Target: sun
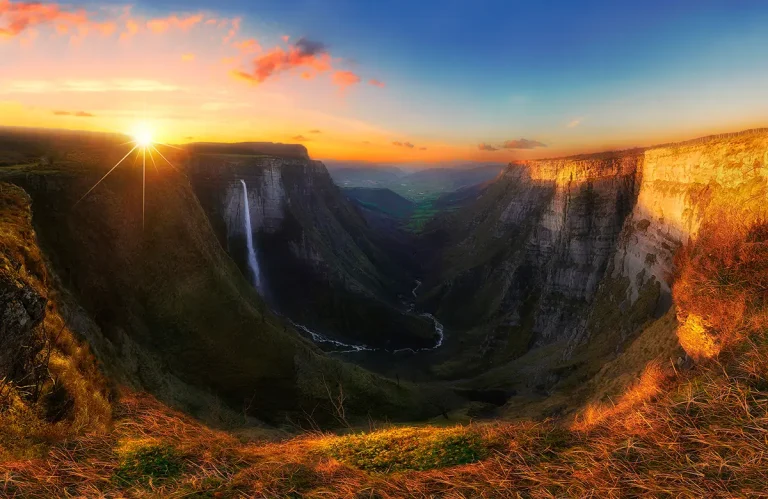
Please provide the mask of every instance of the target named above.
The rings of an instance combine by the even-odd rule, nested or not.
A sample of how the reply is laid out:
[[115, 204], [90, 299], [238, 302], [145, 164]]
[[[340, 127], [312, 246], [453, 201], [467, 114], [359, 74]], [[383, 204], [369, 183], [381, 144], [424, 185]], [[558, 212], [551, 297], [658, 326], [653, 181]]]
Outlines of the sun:
[[134, 130], [132, 135], [134, 140], [135, 144], [141, 148], [146, 148], [150, 146], [154, 143], [152, 134], [152, 130], [146, 124], [142, 124], [137, 126]]
[[153, 137], [153, 130], [147, 123], [139, 123], [134, 128], [130, 135], [132, 140], [118, 145], [122, 146], [133, 143], [133, 147], [97, 182], [74, 204], [77, 205], [86, 197], [133, 153], [136, 152], [134, 162], [135, 166], [140, 160], [142, 175], [142, 228], [144, 225], [145, 213], [147, 156], [148, 156], [155, 171], [160, 173], [153, 152], [160, 156], [170, 167], [177, 169], [156, 146], [164, 146], [176, 149], [181, 149], [175, 146], [155, 141]]

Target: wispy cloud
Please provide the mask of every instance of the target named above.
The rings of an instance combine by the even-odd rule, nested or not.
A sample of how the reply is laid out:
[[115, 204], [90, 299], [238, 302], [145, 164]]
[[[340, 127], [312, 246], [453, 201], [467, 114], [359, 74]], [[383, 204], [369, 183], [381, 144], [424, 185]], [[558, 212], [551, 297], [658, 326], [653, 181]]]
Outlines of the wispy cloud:
[[481, 143], [478, 145], [478, 149], [482, 151], [496, 151], [499, 149], [498, 148], [486, 143]]
[[302, 37], [294, 45], [290, 46], [286, 50], [280, 47], [276, 47], [253, 60], [253, 72], [237, 71], [231, 73], [237, 78], [254, 83], [262, 83], [277, 74], [299, 67], [304, 67], [316, 72], [327, 71], [331, 69], [331, 58], [322, 42], [312, 41]]
[[384, 88], [385, 87], [385, 83], [376, 79], [370, 79], [368, 82], [370, 85], [375, 86], [380, 88]]
[[308, 133], [313, 134], [321, 134], [322, 132], [322, 130], [316, 129], [312, 129], [311, 131], [310, 129]]
[[156, 18], [148, 20], [146, 24], [147, 28], [154, 33], [163, 33], [171, 29], [178, 29], [183, 31], [187, 31], [204, 20], [203, 14], [202, 13], [180, 17], [174, 14], [163, 18]]
[[244, 54], [252, 53], [261, 52], [262, 48], [258, 41], [252, 38], [243, 40], [232, 43], [232, 46], [237, 49]]
[[584, 119], [583, 117], [579, 117], [572, 120], [568, 123], [566, 125], [567, 128], [574, 128], [578, 126], [582, 123]]
[[310, 139], [302, 135], [298, 135], [291, 137], [291, 139], [292, 140], [299, 142], [303, 142], [310, 141]]
[[400, 147], [408, 148], [412, 149], [415, 147], [413, 143], [407, 142], [394, 141], [393, 140], [392, 145]]
[[123, 92], [163, 92], [178, 91], [179, 87], [154, 80], [140, 79], [114, 79], [110, 80], [63, 80], [59, 81], [37, 80], [16, 80], [8, 82], [0, 88], [0, 93], [40, 93], [63, 92], [108, 92], [112, 91]]
[[215, 101], [211, 102], [207, 102], [200, 105], [200, 111], [214, 112], [241, 109], [253, 107], [253, 104], [246, 102], [222, 102]]
[[[253, 84], [260, 84], [282, 73], [286, 73], [298, 69], [302, 70], [298, 73], [303, 79], [312, 80], [320, 74], [332, 72], [331, 81], [343, 90], [358, 84], [362, 81], [361, 76], [352, 71], [334, 68], [334, 64], [342, 59], [332, 57], [327, 47], [323, 42], [309, 39], [302, 37], [292, 44], [285, 47], [277, 46], [263, 53], [251, 61], [252, 65], [251, 71], [239, 69], [229, 72], [233, 78]], [[242, 42], [237, 42], [232, 45], [242, 52], [251, 51], [262, 52], [261, 47], [256, 40], [246, 40]], [[385, 86], [382, 82], [375, 80], [369, 80], [370, 85]], [[290, 38], [284, 35], [283, 40], [287, 43]]]
[[237, 17], [230, 21], [226, 19], [220, 21], [218, 26], [223, 27], [230, 25], [230, 27], [226, 35], [223, 37], [222, 42], [226, 44], [230, 43], [237, 35], [240, 29], [241, 22], [241, 18]]
[[94, 114], [88, 112], [82, 111], [77, 111], [73, 112], [69, 111], [63, 111], [59, 110], [57, 111], [53, 111], [53, 114], [57, 116], [63, 116], [86, 117], [94, 117]]
[[86, 25], [90, 22], [88, 14], [83, 10], [71, 10], [66, 7], [56, 3], [24, 2], [12, 2], [8, 0], [0, 0], [0, 38], [9, 38], [17, 36], [27, 30], [38, 26], [49, 25], [58, 25], [67, 30], [80, 26]]
[[522, 138], [517, 140], [508, 140], [503, 143], [502, 147], [506, 149], [532, 149], [540, 147], [548, 147], [544, 143], [534, 140]]
[[358, 75], [350, 71], [336, 71], [333, 76], [333, 80], [334, 84], [338, 85], [342, 90], [350, 86], [360, 83], [361, 79]]

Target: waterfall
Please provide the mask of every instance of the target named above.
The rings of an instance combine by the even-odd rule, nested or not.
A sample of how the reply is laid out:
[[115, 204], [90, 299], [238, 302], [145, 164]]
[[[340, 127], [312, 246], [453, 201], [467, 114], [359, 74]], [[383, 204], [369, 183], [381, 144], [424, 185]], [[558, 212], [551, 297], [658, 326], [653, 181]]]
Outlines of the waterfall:
[[241, 179], [243, 190], [244, 206], [245, 214], [244, 218], [246, 238], [248, 257], [248, 265], [251, 272], [253, 285], [260, 294], [261, 292], [261, 279], [259, 266], [254, 246], [252, 226], [247, 187], [245, 181]]

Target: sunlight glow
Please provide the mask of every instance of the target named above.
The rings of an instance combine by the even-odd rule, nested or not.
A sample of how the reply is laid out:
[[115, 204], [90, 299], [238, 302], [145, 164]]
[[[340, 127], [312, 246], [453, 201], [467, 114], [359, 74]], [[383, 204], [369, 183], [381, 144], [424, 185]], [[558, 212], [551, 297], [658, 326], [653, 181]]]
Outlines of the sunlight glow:
[[141, 124], [136, 127], [132, 135], [136, 144], [141, 148], [145, 148], [153, 144], [152, 132], [150, 128], [145, 124]]
[[86, 197], [103, 181], [132, 153], [136, 150], [136, 155], [134, 158], [134, 165], [135, 167], [141, 157], [142, 179], [142, 226], [144, 228], [146, 207], [146, 179], [147, 153], [149, 153], [150, 159], [156, 172], [160, 173], [153, 154], [153, 151], [161, 156], [164, 161], [176, 171], [176, 167], [157, 149], [156, 145], [162, 145], [176, 149], [180, 149], [178, 147], [153, 141], [152, 129], [146, 123], [141, 123], [134, 128], [131, 136], [133, 140], [119, 145], [120, 146], [133, 143], [133, 147], [95, 184], [74, 204], [77, 205]]

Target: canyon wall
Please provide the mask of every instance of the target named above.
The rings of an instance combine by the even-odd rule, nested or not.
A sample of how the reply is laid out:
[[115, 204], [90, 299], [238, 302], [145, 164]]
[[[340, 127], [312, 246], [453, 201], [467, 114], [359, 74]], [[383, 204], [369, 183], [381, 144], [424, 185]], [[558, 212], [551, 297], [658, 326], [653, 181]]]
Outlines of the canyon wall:
[[[548, 160], [537, 160], [510, 164], [504, 174], [473, 205], [459, 213], [447, 215], [433, 223], [429, 231], [450, 233], [444, 256], [428, 277], [421, 301], [449, 325], [465, 329], [484, 328], [481, 352], [495, 352], [514, 342], [523, 346], [512, 350], [516, 356], [536, 347], [555, 344], [567, 361], [598, 335], [612, 334], [611, 342], [602, 341], [605, 352], [619, 349], [646, 321], [662, 315], [672, 304], [670, 292], [674, 275], [674, 255], [680, 247], [696, 235], [711, 204], [739, 203], [749, 197], [764, 196], [768, 174], [768, 131], [762, 129], [649, 148]], [[451, 232], [448, 227], [464, 227]]]
[[431, 322], [406, 311], [398, 298], [413, 287], [412, 279], [376, 243], [372, 230], [360, 212], [336, 187], [322, 163], [303, 159], [219, 154], [197, 154], [189, 158], [188, 175], [222, 243], [244, 274], [248, 276], [242, 180], [247, 186], [252, 233], [263, 281], [260, 292], [272, 307], [284, 315], [329, 337], [379, 348], [425, 347], [434, 344], [434, 329]]

